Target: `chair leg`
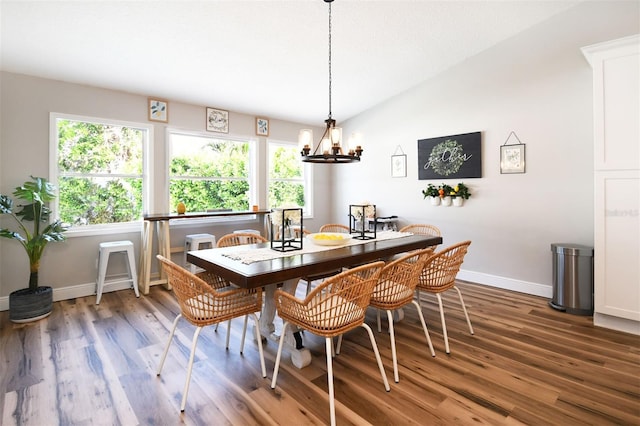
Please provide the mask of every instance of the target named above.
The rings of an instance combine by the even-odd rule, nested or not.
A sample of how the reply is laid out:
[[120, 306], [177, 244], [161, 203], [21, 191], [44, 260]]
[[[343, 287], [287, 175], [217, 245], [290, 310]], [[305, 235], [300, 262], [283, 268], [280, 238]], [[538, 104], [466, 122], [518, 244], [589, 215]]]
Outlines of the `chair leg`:
[[432, 357], [436, 356], [434, 349], [427, 326], [422, 313], [421, 308], [418, 302], [414, 300], [411, 302], [416, 306], [418, 313], [423, 329]]
[[[255, 335], [258, 346], [261, 364], [261, 369], [263, 379], [267, 377], [262, 343], [262, 339], [260, 334], [259, 325], [259, 320], [256, 314], [252, 312], [252, 316], [254, 321], [254, 328], [256, 336]], [[245, 330], [246, 328], [246, 321], [245, 323]], [[244, 338], [243, 341], [244, 344]]]
[[377, 307], [376, 309], [377, 317], [377, 323], [378, 331], [380, 334], [381, 330], [381, 320], [380, 311]]
[[244, 322], [241, 341], [240, 353], [243, 354], [243, 352], [245, 341], [246, 332], [248, 320], [248, 314], [244, 316]]
[[203, 327], [197, 327], [193, 337], [190, 356], [188, 366], [187, 375], [184, 388], [180, 411], [183, 412], [185, 411], [186, 401], [189, 388], [192, 371], [193, 364], [197, 342], [200, 333]]
[[182, 316], [182, 314], [178, 314], [173, 323], [167, 343], [160, 362], [157, 372], [157, 376], [160, 376], [167, 354], [169, 349], [179, 320]]
[[341, 348], [342, 340], [343, 336], [342, 334], [338, 336], [338, 341], [336, 346], [335, 355], [339, 355]]
[[445, 343], [445, 351], [448, 355], [450, 352], [447, 330], [446, 329], [446, 325], [443, 307], [442, 300], [440, 293], [436, 293], [437, 298], [439, 306], [443, 335]]
[[103, 259], [102, 253], [100, 253], [98, 259], [98, 274], [96, 286], [96, 304], [99, 304], [102, 296], [107, 268], [110, 254], [107, 252]]
[[459, 299], [463, 309], [469, 329], [471, 335], [475, 334], [474, 333], [466, 307], [460, 290], [455, 286], [452, 287], [458, 292]]
[[274, 367], [274, 371], [271, 386], [272, 389], [275, 389], [277, 378], [281, 357], [284, 341], [286, 330], [289, 324], [286, 322], [284, 322], [283, 325], [280, 338], [277, 354]]
[[397, 361], [397, 356], [395, 340], [394, 328], [393, 319], [393, 314], [391, 310], [386, 310], [389, 324], [389, 329], [391, 345], [394, 374], [394, 379], [395, 383], [399, 383], [399, 377]]
[[333, 346], [331, 337], [325, 337], [326, 347], [327, 370], [328, 378], [328, 388], [329, 394], [330, 412], [331, 426], [335, 426], [336, 424], [335, 408], [334, 391], [333, 377], [332, 362], [332, 350]]
[[228, 351], [229, 347], [230, 336], [231, 326], [231, 320], [228, 320], [227, 326], [226, 343], [226, 348]]
[[138, 281], [136, 269], [135, 258], [134, 254], [132, 249], [127, 251], [128, 267], [129, 274], [136, 297], [140, 297], [138, 286]]
[[379, 368], [383, 381], [385, 389], [388, 393], [390, 391], [390, 387], [387, 379], [378, 349], [373, 333], [370, 327], [364, 322], [361, 326], [365, 328], [369, 335], [370, 339]]

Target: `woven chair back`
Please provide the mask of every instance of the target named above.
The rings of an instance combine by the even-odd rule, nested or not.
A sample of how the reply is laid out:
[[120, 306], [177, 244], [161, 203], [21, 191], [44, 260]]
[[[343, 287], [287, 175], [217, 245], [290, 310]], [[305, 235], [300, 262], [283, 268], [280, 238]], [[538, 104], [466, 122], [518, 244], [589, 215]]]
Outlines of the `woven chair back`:
[[237, 233], [226, 234], [219, 239], [217, 243], [217, 247], [226, 247], [242, 245], [249, 244], [254, 244], [268, 242], [267, 239], [257, 234], [249, 233]]
[[325, 224], [320, 227], [319, 232], [327, 232], [344, 233], [348, 233], [350, 232], [349, 227], [341, 224]]
[[165, 257], [158, 255], [157, 257], [161, 263], [164, 271], [180, 306], [182, 316], [195, 326], [204, 326], [213, 324], [251, 313], [260, 311], [262, 307], [262, 289], [247, 289], [232, 287], [226, 287], [222, 289], [216, 289], [200, 278]]
[[433, 225], [425, 224], [412, 224], [404, 227], [400, 229], [400, 232], [409, 232], [420, 235], [433, 236], [442, 237], [440, 229]]
[[324, 337], [334, 337], [359, 326], [364, 322], [366, 310], [369, 304], [373, 288], [377, 282], [384, 263], [380, 261], [356, 267], [329, 278], [320, 284], [303, 300], [281, 290], [276, 291], [276, 304], [279, 316], [284, 320]]
[[412, 301], [415, 289], [417, 285], [422, 271], [428, 259], [433, 253], [434, 249], [431, 247], [421, 250], [411, 252], [385, 265], [381, 273], [377, 283], [373, 290], [370, 303], [375, 307], [388, 310], [396, 309]]
[[420, 276], [417, 289], [435, 293], [446, 291], [454, 286], [456, 277], [466, 254], [471, 241], [465, 241], [453, 245], [433, 254], [427, 261]]

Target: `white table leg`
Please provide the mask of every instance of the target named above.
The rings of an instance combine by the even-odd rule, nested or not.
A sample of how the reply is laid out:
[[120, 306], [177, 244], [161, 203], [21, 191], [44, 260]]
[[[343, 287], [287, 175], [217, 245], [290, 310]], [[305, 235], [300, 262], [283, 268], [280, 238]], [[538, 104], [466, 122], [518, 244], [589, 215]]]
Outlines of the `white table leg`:
[[[265, 297], [265, 301], [259, 322], [261, 335], [273, 341], [278, 342], [280, 337], [276, 332], [274, 322], [276, 311], [274, 295], [276, 289], [276, 285], [266, 286]], [[311, 356], [309, 350], [301, 346], [301, 336], [300, 331], [293, 326], [288, 326], [285, 338], [285, 343], [291, 355], [292, 364], [299, 369], [306, 367], [311, 363]], [[284, 281], [282, 289], [290, 294], [295, 294], [299, 279]], [[299, 343], [295, 340], [298, 339]]]

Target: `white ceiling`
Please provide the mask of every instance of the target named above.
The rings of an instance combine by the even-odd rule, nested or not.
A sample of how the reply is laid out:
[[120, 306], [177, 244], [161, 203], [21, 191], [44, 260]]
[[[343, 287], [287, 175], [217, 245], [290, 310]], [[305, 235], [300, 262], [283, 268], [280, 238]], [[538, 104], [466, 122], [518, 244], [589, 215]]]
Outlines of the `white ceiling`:
[[[96, 86], [269, 117], [320, 125], [328, 114], [328, 4], [321, 0], [269, 1], [53, 1], [1, 0], [0, 5], [1, 31], [1, 68], [7, 71]], [[580, 1], [485, 1], [395, 1], [336, 0], [332, 3], [333, 23], [332, 35], [333, 117], [339, 121], [349, 118], [572, 6]]]

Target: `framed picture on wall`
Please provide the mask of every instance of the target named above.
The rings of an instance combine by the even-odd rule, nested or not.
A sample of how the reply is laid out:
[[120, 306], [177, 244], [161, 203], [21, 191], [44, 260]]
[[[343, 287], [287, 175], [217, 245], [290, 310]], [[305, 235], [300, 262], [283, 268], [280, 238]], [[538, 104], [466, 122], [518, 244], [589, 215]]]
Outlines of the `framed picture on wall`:
[[256, 117], [256, 135], [261, 136], [269, 136], [269, 122], [268, 118]]
[[154, 98], [148, 98], [148, 119], [151, 121], [168, 122], [168, 101], [162, 99]]
[[223, 133], [229, 133], [229, 112], [225, 110], [207, 107], [206, 110], [206, 130], [209, 131]]
[[392, 173], [391, 174], [393, 178], [400, 177], [406, 177], [407, 174], [406, 167], [407, 156], [403, 154], [401, 155], [392, 155], [391, 160]]
[[504, 145], [500, 146], [500, 168], [501, 174], [521, 173], [525, 173], [525, 144], [517, 144], [513, 145]]
[[481, 132], [468, 133], [418, 140], [418, 176], [419, 180], [471, 178], [482, 178], [482, 167]]

